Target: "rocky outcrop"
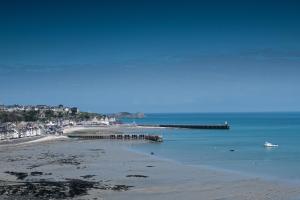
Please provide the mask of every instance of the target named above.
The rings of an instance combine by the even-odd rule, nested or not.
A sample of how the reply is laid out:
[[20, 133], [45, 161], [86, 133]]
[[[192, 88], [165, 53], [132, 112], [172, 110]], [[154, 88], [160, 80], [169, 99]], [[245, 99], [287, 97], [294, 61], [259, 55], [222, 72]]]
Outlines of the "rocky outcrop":
[[120, 118], [118, 119], [123, 118], [133, 118], [131, 119], [138, 118], [143, 118], [145, 117], [144, 113], [139, 112], [135, 113], [123, 112], [119, 112], [121, 113], [117, 113], [113, 115], [115, 118]]

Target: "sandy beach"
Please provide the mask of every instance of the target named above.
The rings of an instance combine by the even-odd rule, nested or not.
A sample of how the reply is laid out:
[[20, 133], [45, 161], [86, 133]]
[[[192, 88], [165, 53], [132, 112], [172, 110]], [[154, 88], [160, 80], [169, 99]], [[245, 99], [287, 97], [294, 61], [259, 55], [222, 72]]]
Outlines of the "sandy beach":
[[63, 134], [66, 134], [71, 133], [77, 131], [86, 131], [93, 130], [97, 130], [100, 128], [98, 127], [91, 127], [87, 128], [89, 127], [77, 126], [73, 126], [69, 127], [65, 127], [63, 131]]
[[[300, 186], [285, 183], [273, 182], [256, 177], [250, 177], [235, 173], [213, 170], [198, 166], [189, 166], [159, 158], [154, 155], [147, 155], [134, 152], [129, 150], [133, 142], [129, 142], [101, 140], [83, 140], [71, 139], [55, 140], [49, 138], [16, 146], [0, 146], [1, 167], [0, 172], [0, 199], [47, 199], [51, 198], [56, 199], [72, 198], [77, 199], [147, 199], [203, 199], [207, 200], [220, 199], [224, 200], [243, 199], [285, 199], [300, 199]], [[47, 196], [44, 189], [55, 196]], [[55, 192], [50, 190], [55, 188]], [[59, 190], [64, 187], [64, 191]]]

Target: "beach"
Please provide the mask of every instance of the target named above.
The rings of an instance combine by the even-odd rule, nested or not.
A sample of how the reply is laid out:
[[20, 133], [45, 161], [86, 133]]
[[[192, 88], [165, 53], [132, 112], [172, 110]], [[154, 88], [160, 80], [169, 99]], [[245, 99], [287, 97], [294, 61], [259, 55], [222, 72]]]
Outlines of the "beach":
[[[210, 169], [203, 167], [186, 165], [169, 160], [162, 159], [157, 155], [144, 154], [132, 151], [131, 146], [143, 141], [120, 141], [98, 140], [83, 140], [64, 138], [57, 140], [42, 140], [38, 142], [20, 144], [16, 146], [0, 146], [1, 167], [0, 172], [0, 187], [1, 199], [47, 199], [51, 198], [98, 199], [181, 199], [203, 199], [207, 200], [220, 199], [279, 199], [300, 199], [300, 186], [296, 184], [290, 184], [277, 181], [272, 181], [253, 176], [247, 176], [239, 173]], [[42, 192], [46, 189], [51, 192], [52, 197]], [[30, 183], [30, 186], [19, 186]], [[25, 188], [27, 192], [19, 192]], [[7, 188], [8, 184], [12, 186]]]

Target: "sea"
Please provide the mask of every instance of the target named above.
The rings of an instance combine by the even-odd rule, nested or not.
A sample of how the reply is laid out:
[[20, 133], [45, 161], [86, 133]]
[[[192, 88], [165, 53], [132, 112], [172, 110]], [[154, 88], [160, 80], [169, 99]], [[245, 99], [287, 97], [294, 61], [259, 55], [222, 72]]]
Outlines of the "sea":
[[[185, 164], [214, 168], [215, 169], [226, 170], [262, 177], [269, 179], [278, 179], [284, 181], [300, 182], [300, 112], [283, 112], [281, 113], [271, 112], [269, 113], [182, 113], [146, 114], [145, 118], [141, 119], [124, 119], [123, 121], [127, 123], [146, 124], [223, 124], [227, 121], [230, 126], [230, 130], [205, 130], [183, 129], [170, 129], [168, 128], [156, 130], [148, 129], [149, 134], [161, 134], [165, 140], [161, 143], [156, 143], [136, 144], [131, 147], [133, 151], [147, 154], [154, 153], [154, 155], [163, 159], [168, 159]], [[263, 146], [266, 141], [280, 146], [273, 148], [267, 148]]]

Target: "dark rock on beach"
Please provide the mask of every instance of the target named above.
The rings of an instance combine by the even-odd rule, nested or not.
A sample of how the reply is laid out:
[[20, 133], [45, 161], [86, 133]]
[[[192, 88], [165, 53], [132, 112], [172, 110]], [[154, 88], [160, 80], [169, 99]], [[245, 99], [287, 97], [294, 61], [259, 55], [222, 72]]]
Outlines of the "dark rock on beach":
[[90, 149], [90, 151], [104, 151], [104, 149]]
[[58, 182], [47, 181], [33, 182], [28, 182], [18, 183], [11, 185], [6, 185], [0, 186], [0, 195], [11, 196], [18, 200], [17, 196], [22, 196], [26, 199], [64, 199], [70, 197], [75, 197], [75, 196], [87, 194], [87, 190], [91, 188], [95, 188], [96, 183], [92, 182], [89, 182], [77, 179], [73, 179], [68, 181]]
[[43, 172], [33, 171], [35, 172], [31, 172], [30, 175], [33, 176], [39, 176], [43, 175]]
[[28, 175], [28, 173], [20, 172], [6, 171], [5, 173], [16, 176], [17, 179], [20, 180], [24, 180]]
[[128, 189], [134, 186], [120, 185], [115, 185], [109, 189], [112, 189], [110, 190], [117, 191], [125, 191], [130, 190]]
[[73, 198], [73, 197], [86, 195], [88, 194], [88, 190], [93, 189], [107, 190], [120, 191], [125, 191], [134, 186], [120, 185], [103, 185], [99, 182], [94, 182], [77, 179], [66, 179], [66, 181], [49, 181], [41, 179], [40, 181], [34, 182], [18, 182], [2, 185], [0, 185], [0, 198], [3, 199], [30, 199], [35, 200], [58, 199], [62, 199]]
[[65, 164], [76, 165], [80, 165], [80, 163], [81, 162], [77, 161], [77, 157], [76, 156], [72, 156], [68, 158], [65, 158], [59, 159], [52, 163], [56, 163], [61, 165]]
[[125, 177], [132, 177], [143, 178], [147, 178], [149, 176], [141, 175], [128, 175]]
[[79, 156], [75, 155], [56, 154], [54, 154], [47, 152], [49, 153], [42, 153], [38, 158], [39, 162], [40, 160], [41, 162], [28, 166], [27, 169], [32, 169], [47, 165], [73, 165], [77, 166], [81, 164], [81, 159], [80, 161]]
[[96, 175], [85, 175], [80, 177], [83, 177], [81, 178], [88, 179], [94, 177]]

